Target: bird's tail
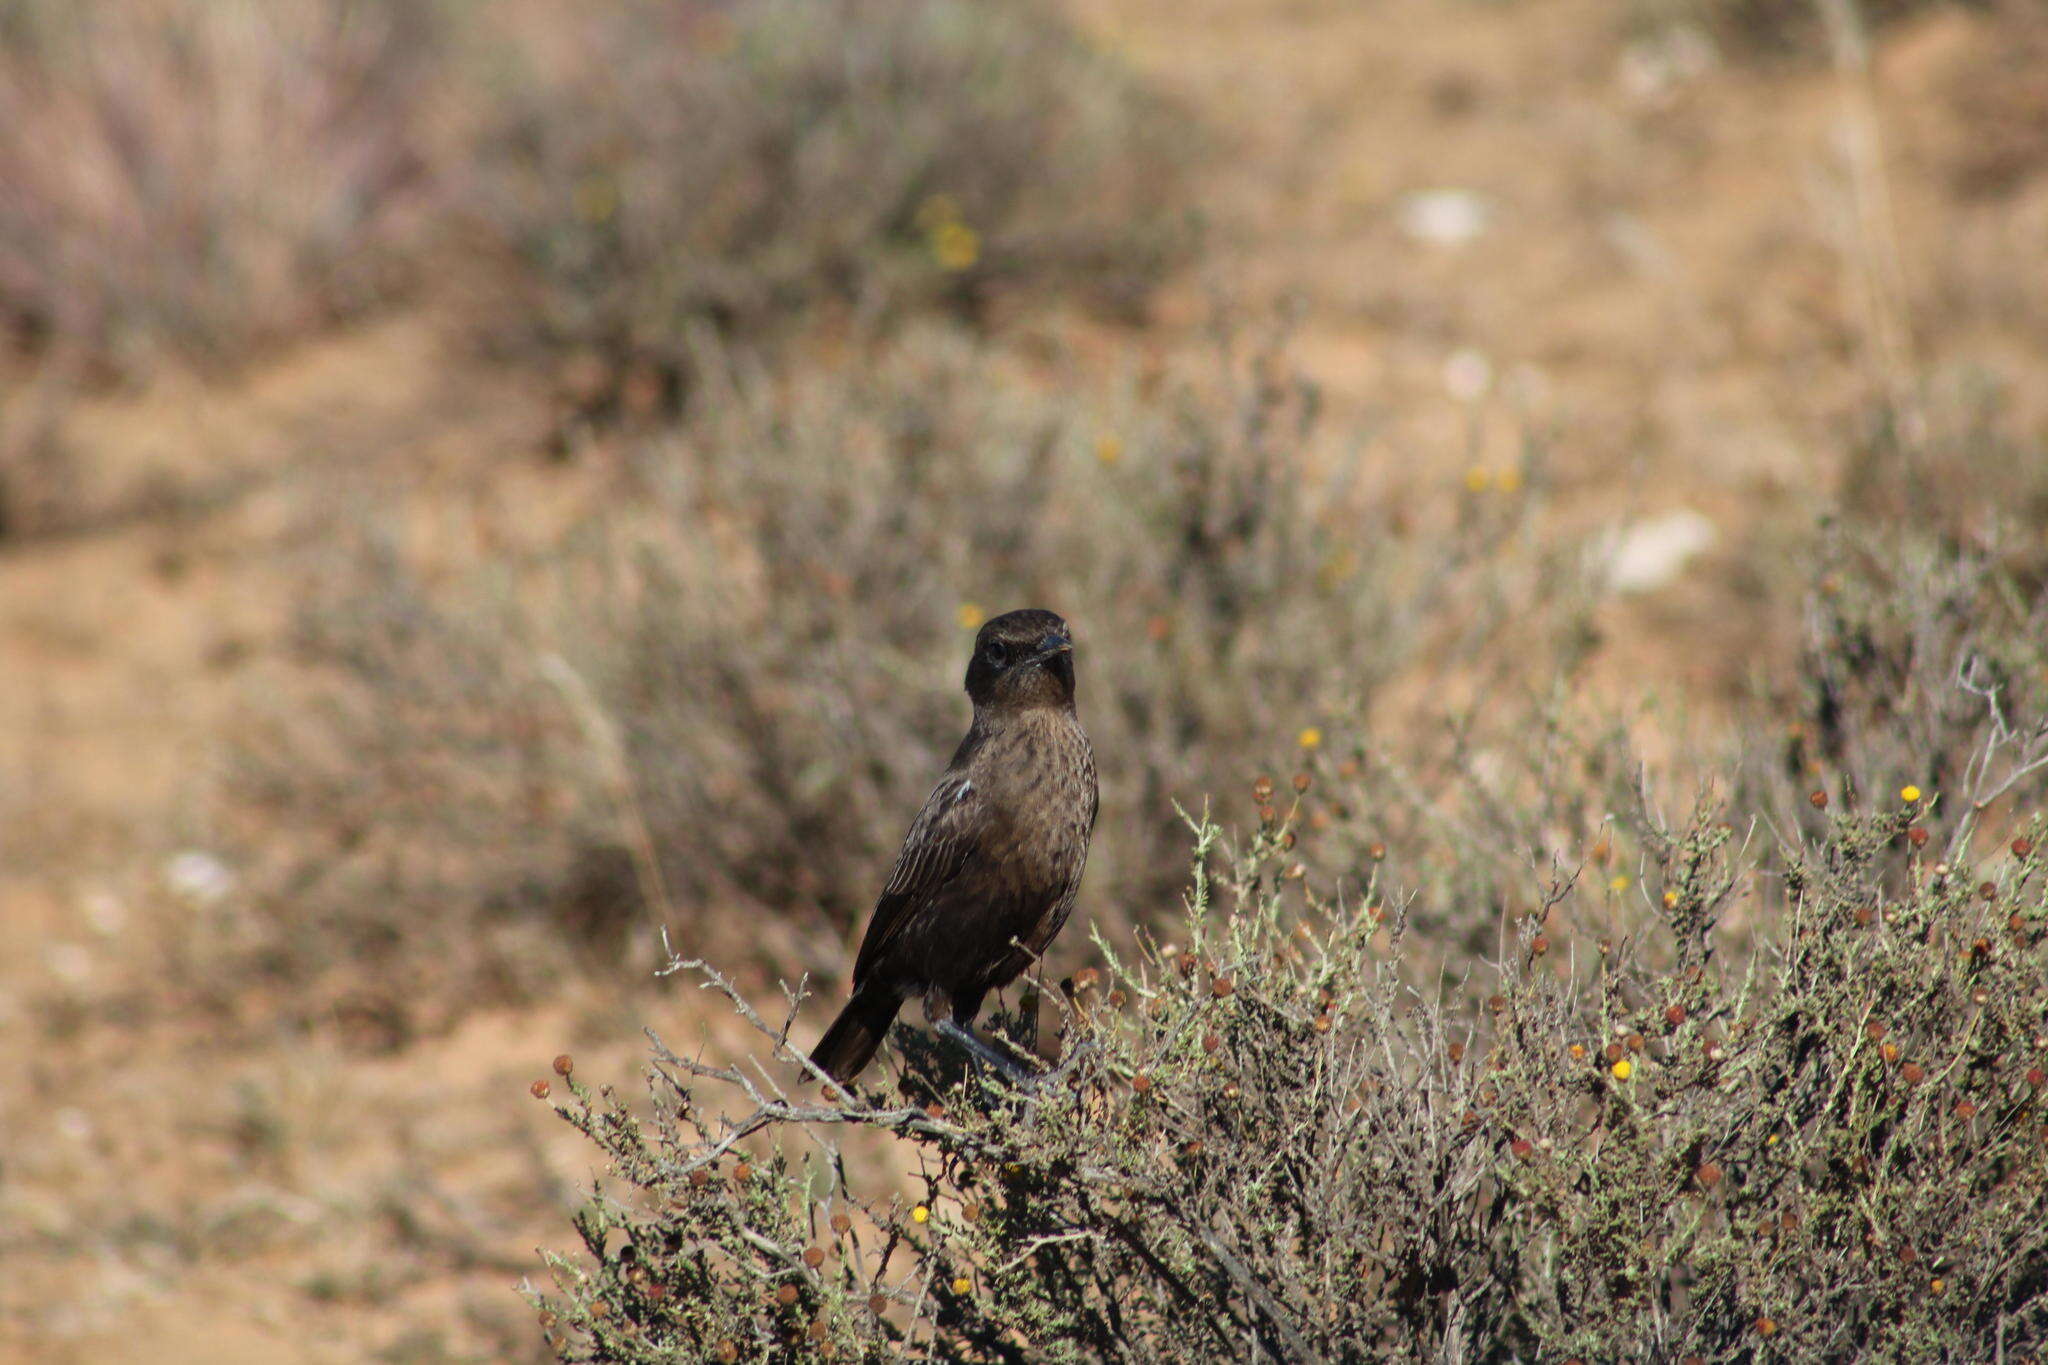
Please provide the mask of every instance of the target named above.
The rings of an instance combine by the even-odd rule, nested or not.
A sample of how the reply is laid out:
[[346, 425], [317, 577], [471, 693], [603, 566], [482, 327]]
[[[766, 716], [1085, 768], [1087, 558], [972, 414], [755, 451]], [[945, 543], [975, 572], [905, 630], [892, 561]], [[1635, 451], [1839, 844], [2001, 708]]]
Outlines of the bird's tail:
[[811, 1060], [837, 1082], [849, 1083], [870, 1061], [882, 1042], [901, 1005], [901, 1000], [892, 992], [861, 992], [857, 990], [813, 1050]]

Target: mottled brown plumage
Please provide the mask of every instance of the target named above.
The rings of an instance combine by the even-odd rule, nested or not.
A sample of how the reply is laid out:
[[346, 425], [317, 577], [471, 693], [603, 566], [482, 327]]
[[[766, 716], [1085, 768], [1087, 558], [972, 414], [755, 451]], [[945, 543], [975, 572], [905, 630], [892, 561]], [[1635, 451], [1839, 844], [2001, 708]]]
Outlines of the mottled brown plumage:
[[986, 995], [1008, 984], [1039, 956], [1064, 924], [1073, 906], [1097, 811], [1097, 783], [1092, 751], [1075, 713], [1072, 647], [1065, 621], [1050, 611], [1026, 609], [991, 618], [979, 632], [965, 682], [974, 707], [972, 725], [913, 824], [877, 904], [854, 967], [852, 998], [816, 1047], [811, 1059], [837, 1081], [848, 1081], [868, 1064], [905, 999], [919, 996], [933, 1025], [986, 1060], [1009, 1067], [969, 1031]]

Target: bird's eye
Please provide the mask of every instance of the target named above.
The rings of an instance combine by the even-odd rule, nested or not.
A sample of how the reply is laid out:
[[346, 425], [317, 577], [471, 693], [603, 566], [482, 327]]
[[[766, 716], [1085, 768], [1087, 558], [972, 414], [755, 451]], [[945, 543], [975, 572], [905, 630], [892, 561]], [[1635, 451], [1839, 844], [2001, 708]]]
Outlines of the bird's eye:
[[985, 647], [985, 657], [992, 666], [999, 668], [1004, 666], [1007, 656], [1007, 646], [1000, 640], [990, 640]]

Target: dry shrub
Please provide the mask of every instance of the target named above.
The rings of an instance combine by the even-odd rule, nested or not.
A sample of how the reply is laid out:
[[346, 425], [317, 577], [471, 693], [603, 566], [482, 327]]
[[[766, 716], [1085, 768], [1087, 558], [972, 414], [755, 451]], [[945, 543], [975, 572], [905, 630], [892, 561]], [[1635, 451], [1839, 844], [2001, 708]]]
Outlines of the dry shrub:
[[[1426, 664], [1447, 676], [1544, 657], [1548, 635], [1586, 606], [1563, 562], [1545, 579], [1519, 532], [1529, 499], [1415, 492], [1388, 468], [1318, 471], [1314, 395], [1266, 358], [1172, 379], [1148, 402], [1113, 382], [1048, 393], [952, 330], [915, 330], [857, 371], [807, 371], [801, 384], [709, 352], [695, 361], [716, 393], [672, 431], [640, 443], [597, 513], [526, 574], [427, 588], [388, 555], [316, 570], [328, 587], [308, 597], [300, 652], [320, 701], [248, 733], [235, 796], [250, 809], [270, 960], [300, 980], [359, 956], [352, 932], [469, 978], [509, 979], [483, 965], [577, 903], [576, 923], [664, 924], [691, 945], [834, 971], [901, 835], [968, 719], [958, 680], [977, 616], [1033, 602], [1061, 609], [1079, 628], [1082, 716], [1109, 763], [1088, 895], [1114, 935], [1173, 900], [1181, 836], [1171, 805], [1248, 785], [1262, 756], [1305, 738], [1304, 762], [1359, 737], [1389, 681]], [[577, 941], [630, 945], [634, 936], [570, 926]], [[287, 846], [272, 837], [281, 810], [306, 837]]]
[[933, 0], [741, 0], [732, 4], [634, 2], [527, 15], [523, 70], [494, 95], [496, 131], [482, 157], [479, 191], [487, 216], [525, 264], [536, 287], [509, 330], [577, 358], [567, 378], [571, 399], [588, 411], [674, 404], [689, 376], [689, 335], [703, 325], [746, 336], [774, 332], [819, 302], [873, 318], [925, 301], [978, 310], [994, 293], [1021, 288], [1066, 292], [1126, 310], [1136, 306], [1185, 240], [1180, 187], [1194, 132], [1042, 6], [1005, 0], [964, 6]]
[[[1238, 841], [1199, 818], [1185, 913], [1065, 985], [1055, 1076], [1028, 1096], [974, 1072], [903, 1025], [901, 1083], [821, 1096], [787, 1020], [762, 1021], [731, 983], [701, 967], [760, 1028], [763, 1055], [722, 1067], [657, 1046], [651, 1109], [571, 1076], [561, 1113], [606, 1153], [607, 1173], [577, 1215], [581, 1254], [549, 1257], [552, 1287], [534, 1296], [548, 1340], [562, 1360], [774, 1359], [1147, 1360], [1994, 1358], [2048, 1346], [2048, 874], [2042, 821], [1996, 802], [1975, 810], [1956, 785], [1891, 794], [1770, 837], [1747, 810], [1704, 799], [1687, 820], [1668, 825], [1645, 795], [1625, 818], [1642, 841], [1642, 882], [1622, 893], [1564, 838], [1524, 861], [1530, 908], [1447, 974], [1410, 912], [1433, 891], [1397, 882], [1384, 866], [1325, 865], [1294, 836], [1338, 803], [1314, 783]], [[2021, 692], [2001, 692], [1997, 715], [1963, 689], [1979, 720], [1961, 748], [2021, 766], [2048, 755], [2042, 714]], [[849, 1130], [887, 1133], [914, 1174], [894, 1187], [846, 1161]], [[1953, 699], [1908, 693], [1909, 736]], [[2034, 618], [1986, 622], [1986, 654]], [[1901, 717], [1863, 712], [1843, 722], [1890, 730]], [[1001, 1029], [1028, 1040], [1031, 1011]]]
[[396, 1046], [447, 1023], [476, 1002], [530, 997], [554, 973], [563, 944], [613, 962], [631, 927], [621, 917], [635, 905], [632, 864], [615, 839], [591, 827], [607, 815], [602, 773], [588, 759], [588, 741], [505, 585], [476, 584], [456, 605], [436, 598], [388, 544], [374, 536], [345, 554], [324, 556], [309, 578], [291, 648], [292, 680], [255, 696], [227, 767], [221, 836], [246, 874], [245, 890], [179, 954], [184, 986], [223, 1011], [265, 1010], [335, 1022], [363, 1046]]
[[1535, 588], [1522, 569], [1531, 554], [1508, 536], [1527, 503], [1465, 506], [1465, 521], [1404, 531], [1397, 524], [1414, 495], [1385, 471], [1323, 474], [1313, 464], [1315, 397], [1269, 356], [1174, 381], [1149, 408], [1132, 409], [1120, 395], [1054, 395], [1012, 377], [950, 333], [921, 332], [876, 365], [796, 385], [735, 375], [701, 417], [645, 449], [637, 473], [652, 520], [612, 532], [624, 570], [593, 605], [581, 659], [618, 722], [655, 843], [669, 853], [670, 886], [698, 902], [753, 898], [784, 908], [820, 905], [840, 925], [866, 910], [872, 881], [966, 721], [957, 682], [977, 617], [1035, 601], [1063, 611], [1080, 631], [1082, 718], [1111, 764], [1091, 885], [1105, 904], [1139, 906], [1170, 897], [1178, 836], [1170, 805], [1251, 781], [1257, 756], [1331, 718], [1370, 716], [1385, 685], [1426, 658], [1450, 671], [1495, 648]]
[[[541, 1321], [562, 1360], [775, 1359], [1588, 1359], [1992, 1355], [2048, 1341], [2048, 1136], [2040, 1084], [2048, 1050], [2042, 859], [2008, 854], [1942, 870], [1900, 838], [1910, 814], [1847, 819], [1790, 854], [1803, 873], [1769, 900], [1774, 929], [1747, 962], [1719, 950], [1714, 921], [1748, 890], [1713, 811], [1668, 843], [1670, 908], [1634, 924], [1672, 963], [1653, 968], [1632, 940], [1600, 953], [1525, 921], [1501, 958], [1461, 982], [1417, 991], [1402, 968], [1413, 935], [1392, 887], [1371, 884], [1339, 899], [1294, 876], [1281, 825], [1232, 850], [1204, 824], [1186, 921], [1073, 990], [1064, 1073], [1025, 1099], [912, 1051], [901, 1098], [870, 1089], [841, 1104], [800, 1087], [785, 1027], [761, 1025], [774, 1064], [712, 1068], [658, 1047], [652, 1110], [575, 1081], [562, 1113], [606, 1152], [608, 1176], [577, 1215], [584, 1255], [553, 1258]], [[907, 1195], [848, 1177], [840, 1134], [865, 1127], [893, 1135], [916, 1168]], [[1561, 877], [1549, 897], [1582, 895]]]
[[66, 345], [123, 375], [135, 374], [167, 350], [201, 361], [228, 360], [358, 307], [379, 292], [415, 205], [424, 156], [414, 126], [433, 38], [430, 7], [390, 0], [23, 0], [0, 12], [0, 330]]
[[[1809, 61], [1825, 58], [1831, 49], [1827, 13], [1832, 0], [1639, 0], [1632, 17], [1658, 26], [1680, 21], [1710, 34], [1728, 53], [1749, 62], [1790, 59]], [[1858, 28], [1880, 29], [1947, 7], [1993, 9], [1998, 0], [1843, 0], [1842, 10]]]

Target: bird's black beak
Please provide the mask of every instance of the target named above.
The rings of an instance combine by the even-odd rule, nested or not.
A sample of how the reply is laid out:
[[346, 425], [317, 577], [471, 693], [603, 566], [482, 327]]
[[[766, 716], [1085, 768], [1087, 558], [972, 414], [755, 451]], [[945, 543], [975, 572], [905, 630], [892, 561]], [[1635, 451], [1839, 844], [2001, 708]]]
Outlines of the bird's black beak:
[[1065, 631], [1057, 630], [1047, 633], [1038, 643], [1035, 656], [1041, 661], [1050, 659], [1058, 655], [1071, 653], [1072, 647], [1071, 639]]

